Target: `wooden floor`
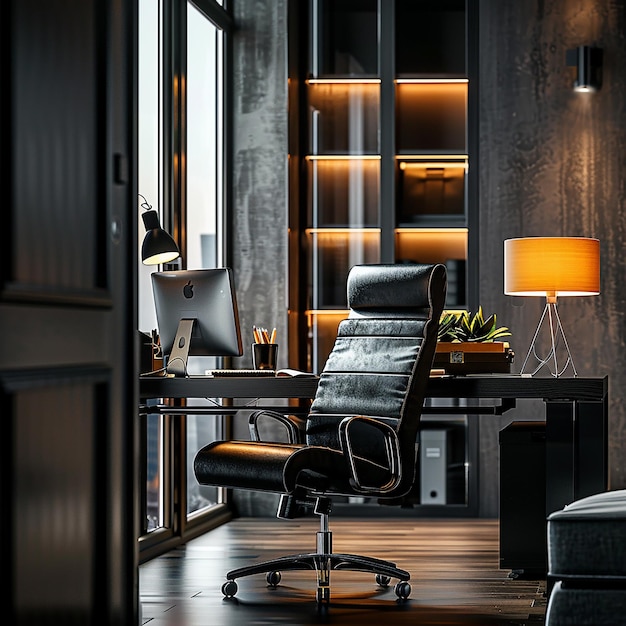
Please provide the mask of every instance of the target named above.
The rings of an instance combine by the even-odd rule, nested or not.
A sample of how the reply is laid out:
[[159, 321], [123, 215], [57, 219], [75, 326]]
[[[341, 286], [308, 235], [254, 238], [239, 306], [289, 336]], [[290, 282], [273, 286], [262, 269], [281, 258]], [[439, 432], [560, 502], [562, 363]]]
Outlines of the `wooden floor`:
[[499, 569], [498, 521], [457, 519], [451, 520], [363, 519], [331, 518], [334, 551], [363, 554], [391, 560], [410, 572], [412, 591], [408, 601], [398, 601], [393, 590], [394, 581], [386, 590], [377, 586], [371, 574], [335, 570], [331, 575], [331, 600], [326, 608], [320, 609], [315, 601], [315, 572], [285, 571], [280, 586], [274, 589], [267, 587], [264, 574], [238, 579], [239, 591], [234, 599], [225, 599], [221, 591], [226, 570], [285, 554], [315, 551], [315, 535], [319, 525], [316, 519], [290, 520], [241, 518], [232, 521], [190, 542], [185, 546], [150, 561], [140, 567], [140, 596], [143, 624], [154, 626], [249, 626], [329, 624], [349, 624], [385, 626], [409, 624], [422, 626], [467, 624], [530, 625], [543, 624], [546, 604], [545, 582], [510, 578], [508, 571]]

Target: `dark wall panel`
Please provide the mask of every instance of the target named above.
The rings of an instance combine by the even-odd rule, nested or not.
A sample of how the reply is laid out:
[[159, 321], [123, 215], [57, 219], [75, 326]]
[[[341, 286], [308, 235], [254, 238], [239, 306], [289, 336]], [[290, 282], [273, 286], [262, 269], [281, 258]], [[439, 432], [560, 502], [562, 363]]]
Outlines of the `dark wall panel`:
[[[515, 371], [519, 371], [544, 303], [537, 298], [516, 298], [503, 295], [503, 240], [523, 236], [587, 236], [601, 239], [601, 296], [586, 298], [560, 298], [559, 309], [579, 376], [609, 376], [610, 487], [626, 487], [626, 386], [624, 258], [623, 251], [626, 240], [626, 74], [625, 5], [623, 0], [526, 0], [480, 0], [479, 67], [479, 302], [512, 330], [511, 344], [516, 353]], [[537, 405], [521, 405], [501, 420], [484, 418], [481, 424], [481, 513], [490, 516], [498, 514], [496, 485], [492, 484], [498, 465], [497, 431], [513, 419], [535, 419], [540, 416]], [[566, 50], [582, 45], [598, 46], [604, 50], [604, 79], [602, 89], [593, 95], [573, 92], [574, 69], [566, 65]]]
[[234, 36], [234, 71], [235, 81], [233, 99], [234, 118], [233, 255], [238, 294], [238, 301], [245, 347], [244, 362], [251, 367], [252, 324], [278, 329], [279, 357], [280, 366], [287, 363], [287, 243], [288, 161], [287, 50], [287, 19], [286, 0], [244, 1], [235, 3], [235, 18], [238, 26]]

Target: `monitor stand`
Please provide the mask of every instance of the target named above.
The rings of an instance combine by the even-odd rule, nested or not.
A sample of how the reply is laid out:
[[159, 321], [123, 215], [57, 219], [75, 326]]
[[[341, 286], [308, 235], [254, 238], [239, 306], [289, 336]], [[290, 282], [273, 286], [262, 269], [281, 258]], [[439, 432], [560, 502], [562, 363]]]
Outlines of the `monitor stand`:
[[177, 331], [168, 360], [166, 370], [167, 374], [177, 377], [186, 377], [189, 352], [194, 322], [194, 319], [180, 319]]

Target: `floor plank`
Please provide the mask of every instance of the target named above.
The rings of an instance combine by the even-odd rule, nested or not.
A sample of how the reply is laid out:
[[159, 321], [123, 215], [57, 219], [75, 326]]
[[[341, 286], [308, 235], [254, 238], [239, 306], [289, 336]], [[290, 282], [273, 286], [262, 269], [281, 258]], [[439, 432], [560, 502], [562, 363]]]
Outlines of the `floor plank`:
[[509, 571], [499, 569], [498, 522], [493, 520], [373, 519], [331, 519], [334, 551], [361, 554], [392, 560], [411, 573], [412, 596], [403, 602], [397, 600], [392, 587], [381, 589], [375, 583], [371, 574], [342, 571], [331, 572], [331, 602], [321, 610], [315, 601], [315, 572], [284, 571], [281, 584], [275, 589], [267, 588], [264, 575], [238, 579], [239, 591], [234, 599], [225, 599], [220, 591], [225, 573], [232, 568], [286, 554], [314, 551], [317, 519], [286, 520], [240, 517], [140, 567], [140, 596], [143, 624], [153, 626], [229, 626], [335, 624], [383, 625], [409, 624], [434, 625], [475, 624], [524, 625], [543, 624], [546, 604], [544, 580], [509, 579]]

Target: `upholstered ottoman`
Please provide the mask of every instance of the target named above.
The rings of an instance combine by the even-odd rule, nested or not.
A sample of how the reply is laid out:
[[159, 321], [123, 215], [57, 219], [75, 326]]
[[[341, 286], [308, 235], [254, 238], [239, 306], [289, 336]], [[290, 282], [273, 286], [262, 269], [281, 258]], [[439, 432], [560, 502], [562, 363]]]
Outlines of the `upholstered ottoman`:
[[548, 578], [551, 588], [546, 615], [546, 626], [626, 625], [626, 490], [616, 490], [590, 496], [574, 502], [548, 516]]

